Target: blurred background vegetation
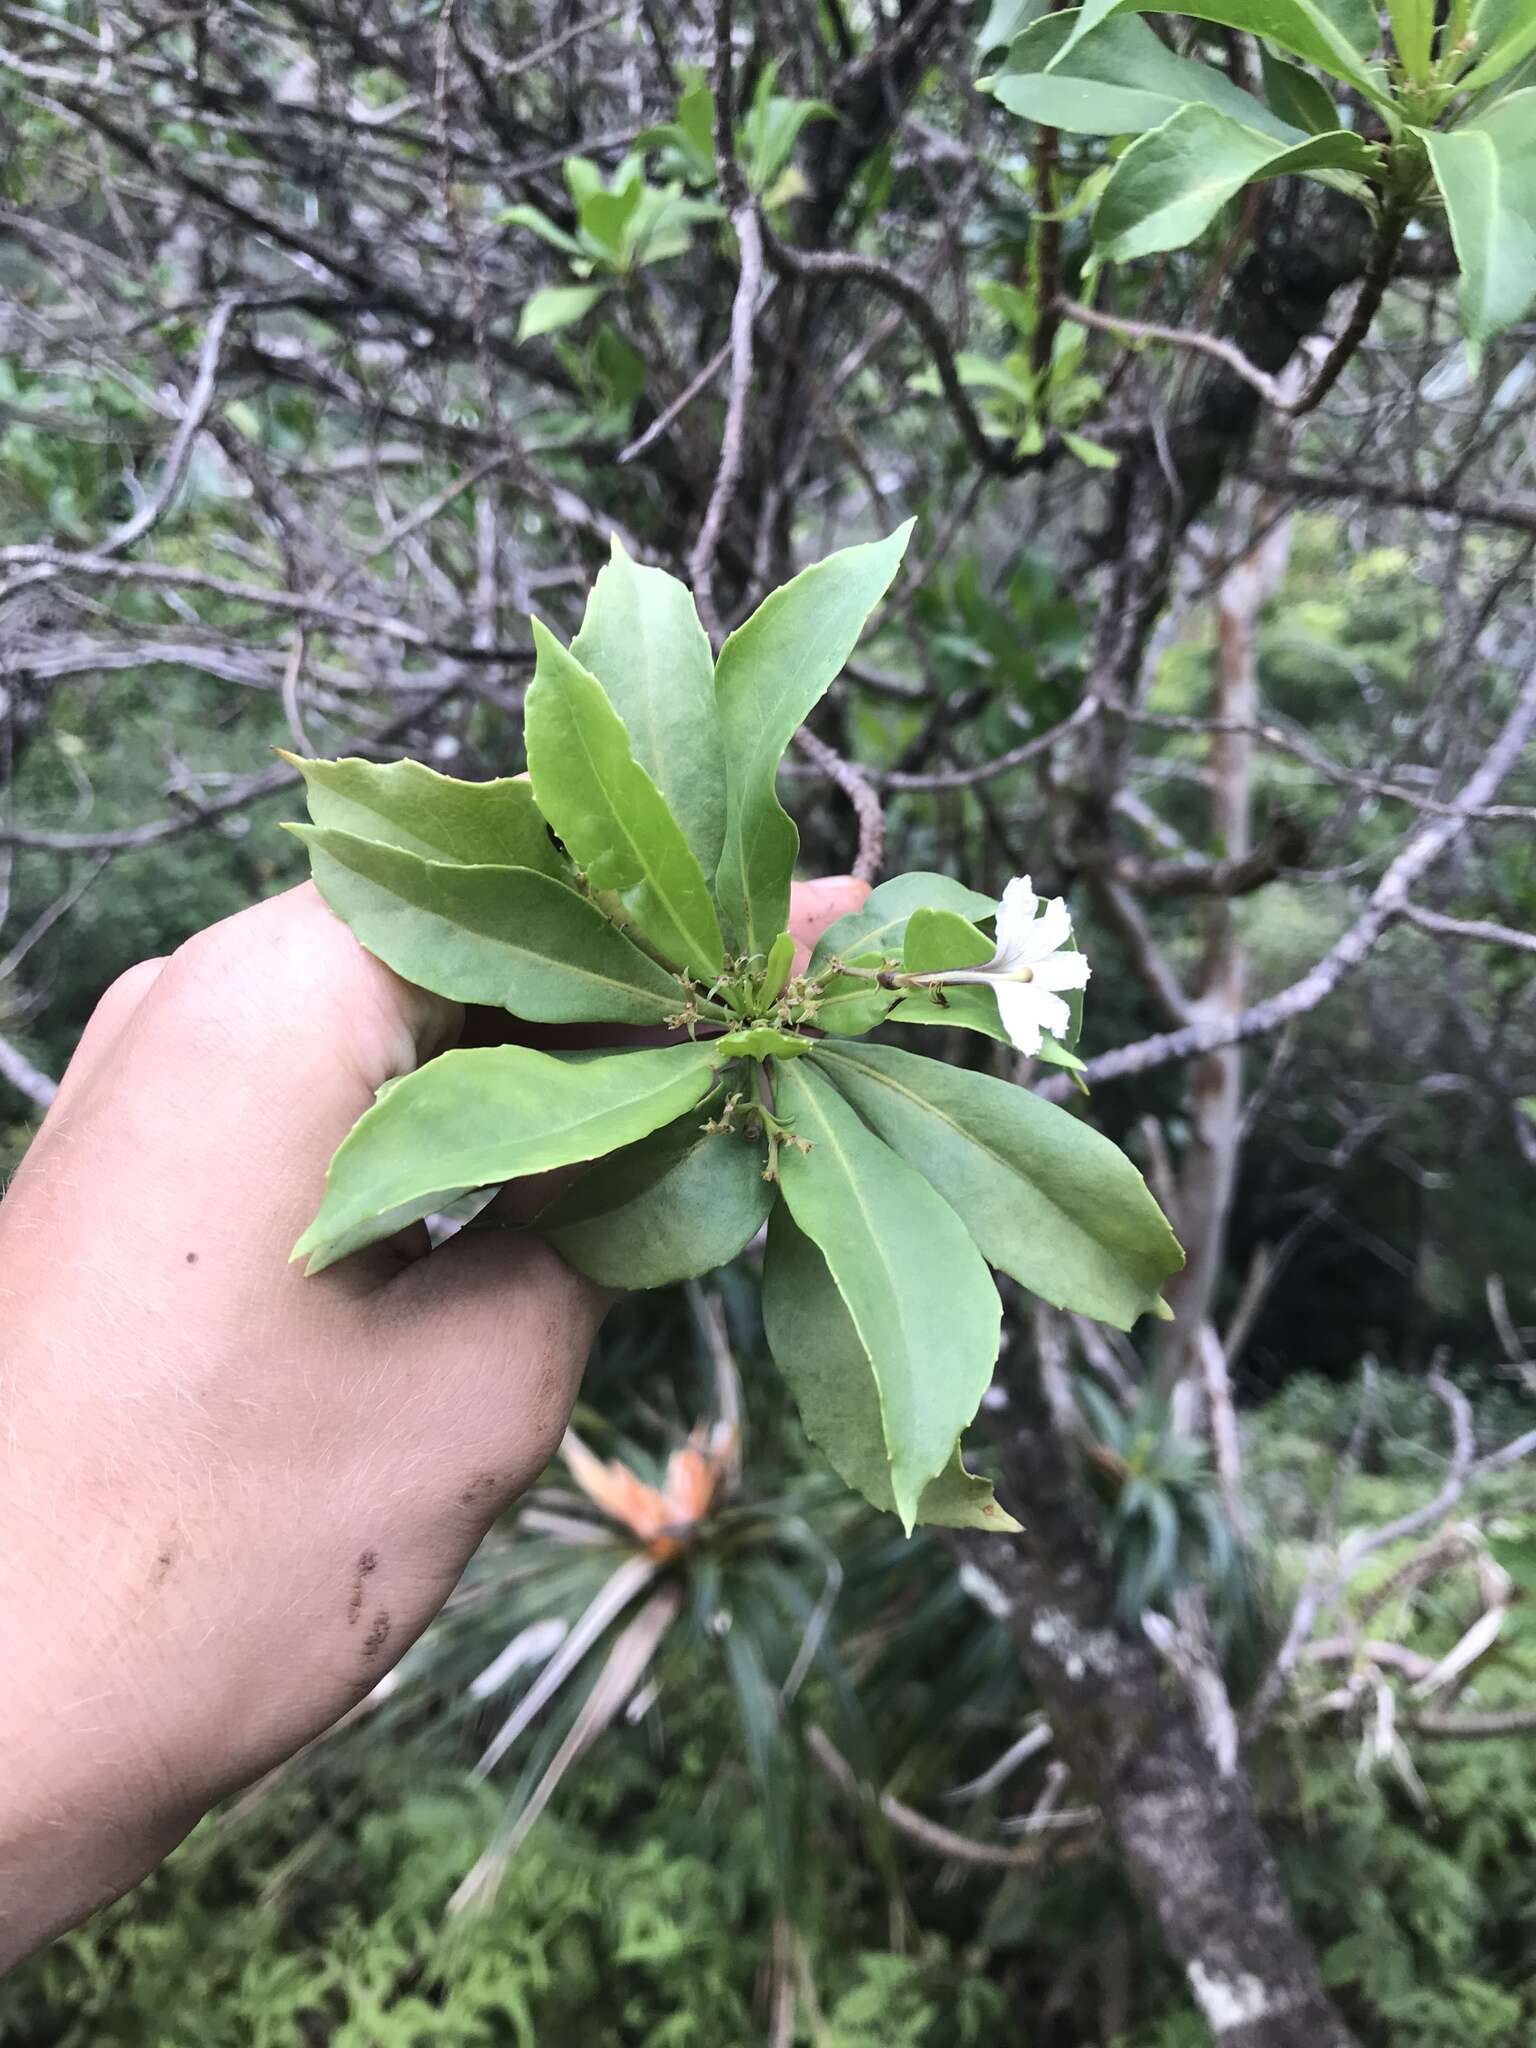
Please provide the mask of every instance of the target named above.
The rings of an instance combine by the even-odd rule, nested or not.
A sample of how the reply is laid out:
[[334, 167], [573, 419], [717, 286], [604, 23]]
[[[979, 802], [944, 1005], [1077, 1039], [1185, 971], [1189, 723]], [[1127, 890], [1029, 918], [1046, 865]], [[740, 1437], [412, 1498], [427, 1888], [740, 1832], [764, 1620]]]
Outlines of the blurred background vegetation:
[[[774, 243], [832, 267], [766, 266], [742, 456], [705, 574], [725, 623], [802, 561], [918, 513], [915, 564], [787, 778], [811, 871], [842, 871], [860, 850], [845, 763], [881, 794], [892, 868], [939, 867], [987, 889], [1022, 871], [1070, 897], [1094, 971], [1081, 1050], [1091, 1060], [1214, 1015], [1237, 1020], [1227, 1051], [1150, 1057], [1079, 1107], [1130, 1149], [1207, 1267], [1165, 1348], [1043, 1318], [1015, 1298], [990, 1420], [1006, 1482], [1010, 1433], [1032, 1433], [1080, 1478], [1082, 1554], [1170, 1698], [1216, 1699], [1305, 1940], [1354, 2038], [1390, 2048], [1517, 2048], [1536, 2032], [1536, 1478], [1522, 1460], [1535, 1420], [1536, 768], [1527, 754], [1359, 961], [1271, 1028], [1245, 1011], [1325, 964], [1388, 866], [1486, 758], [1536, 657], [1533, 326], [1466, 357], [1443, 218], [1418, 223], [1375, 327], [1326, 406], [1303, 422], [1260, 410], [1204, 359], [1055, 324], [1042, 357], [1046, 262], [1084, 291], [1085, 205], [1115, 145], [1021, 124], [974, 88], [1031, 6], [765, 4], [724, 11], [740, 168]], [[696, 577], [733, 389], [729, 328], [741, 278], [712, 132], [721, 10], [533, 1], [0, 4], [0, 1175], [14, 1172], [96, 999], [121, 970], [302, 876], [294, 785], [270, 749], [417, 757], [468, 777], [516, 770], [531, 608], [568, 635], [614, 526], [639, 554]], [[148, 1885], [0, 1985], [0, 2041], [88, 2048], [495, 2048], [580, 2040], [601, 2048], [945, 2048], [1016, 2039], [1040, 2048], [1196, 2048], [1214, 2038], [1163, 1938], [1092, 1756], [1065, 1737], [1009, 1593], [977, 1558], [860, 1510], [806, 1446], [766, 1362], [749, 1253], [737, 1271], [620, 1305], [600, 1343], [566, 1459], [488, 1541], [441, 1621], [343, 1728], [210, 1818]], [[1250, 299], [1311, 309], [1269, 369], [1316, 360], [1362, 261], [1339, 194], [1285, 181], [1232, 207], [1193, 250], [1110, 277], [1119, 313], [1254, 338]], [[1252, 83], [1253, 39], [1161, 16], [1159, 32]], [[974, 1038], [956, 1056], [1014, 1074], [1009, 1049]], [[955, 408], [928, 321], [972, 398]]]

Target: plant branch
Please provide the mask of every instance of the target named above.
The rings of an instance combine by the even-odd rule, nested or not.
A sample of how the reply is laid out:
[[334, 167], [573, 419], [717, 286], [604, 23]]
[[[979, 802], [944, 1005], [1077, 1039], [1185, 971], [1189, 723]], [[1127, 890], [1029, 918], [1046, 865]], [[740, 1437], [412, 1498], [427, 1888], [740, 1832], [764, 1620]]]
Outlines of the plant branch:
[[1406, 915], [1410, 886], [1444, 853], [1520, 760], [1536, 726], [1536, 670], [1531, 669], [1498, 736], [1455, 800], [1420, 826], [1386, 870], [1359, 916], [1316, 964], [1287, 988], [1231, 1016], [1205, 1020], [1119, 1048], [1088, 1062], [1085, 1079], [1092, 1085], [1120, 1079], [1267, 1033], [1316, 1007], [1361, 965], [1390, 925]]

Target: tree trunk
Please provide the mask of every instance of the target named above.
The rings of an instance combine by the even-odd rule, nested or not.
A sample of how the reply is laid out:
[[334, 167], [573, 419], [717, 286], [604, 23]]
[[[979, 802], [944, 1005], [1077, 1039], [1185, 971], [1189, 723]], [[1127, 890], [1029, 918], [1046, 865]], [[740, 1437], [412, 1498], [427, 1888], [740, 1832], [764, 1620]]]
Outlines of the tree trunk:
[[1024, 1426], [1003, 1452], [1003, 1496], [1025, 1525], [1019, 1539], [956, 1537], [954, 1546], [996, 1583], [1007, 1600], [1022, 1662], [1049, 1715], [1062, 1753], [1083, 1792], [1100, 1806], [1132, 1887], [1162, 1933], [1219, 2048], [1354, 2048], [1353, 2038], [1322, 1988], [1312, 1952], [1295, 1923], [1273, 1859], [1257, 1823], [1241, 1765], [1224, 1776], [1202, 1734], [1196, 1713], [1146, 1639], [1128, 1634], [1115, 1620], [1113, 1578], [1097, 1546], [1098, 1509], [1075, 1475], [1072, 1452], [1055, 1433], [1037, 1391], [1012, 1389]]
[[[1248, 495], [1238, 514], [1253, 543], [1221, 580], [1216, 597], [1217, 634], [1211, 712], [1221, 728], [1210, 737], [1210, 846], [1216, 857], [1238, 863], [1252, 852], [1252, 768], [1255, 742], [1251, 730], [1258, 717], [1257, 629], [1263, 608], [1283, 579], [1288, 555], [1289, 523], [1264, 501]], [[1198, 1382], [1205, 1327], [1213, 1318], [1243, 1135], [1242, 1049], [1234, 1044], [1200, 1056], [1189, 1064], [1187, 1103], [1191, 1133], [1179, 1176], [1176, 1213], [1188, 1264], [1168, 1290], [1177, 1318], [1165, 1356], [1169, 1381]], [[1231, 897], [1219, 894], [1210, 898], [1198, 987], [1188, 1005], [1191, 1019], [1222, 1018], [1239, 1014], [1247, 1002], [1247, 955]]]

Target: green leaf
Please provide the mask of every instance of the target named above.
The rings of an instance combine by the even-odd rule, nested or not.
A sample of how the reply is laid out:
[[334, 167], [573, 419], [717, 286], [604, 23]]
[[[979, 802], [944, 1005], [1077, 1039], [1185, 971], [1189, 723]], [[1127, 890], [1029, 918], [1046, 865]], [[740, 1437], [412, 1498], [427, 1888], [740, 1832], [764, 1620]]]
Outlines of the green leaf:
[[[896, 877], [873, 890], [863, 906], [831, 925], [815, 947], [806, 971], [811, 978], [825, 971], [835, 959], [850, 965], [872, 965], [901, 960], [908, 920], [919, 908], [942, 909], [971, 920], [995, 915], [995, 901], [942, 874], [916, 871]], [[867, 981], [846, 977], [829, 980], [815, 1018], [817, 1029], [837, 1035], [857, 1036], [873, 1028], [890, 1013], [898, 999], [896, 993], [875, 988]]]
[[349, 1252], [392, 1233], [403, 1221], [428, 1215], [456, 1194], [603, 1156], [672, 1121], [703, 1100], [715, 1087], [715, 1063], [708, 1045], [687, 1044], [621, 1053], [552, 1055], [513, 1045], [450, 1051], [388, 1086], [352, 1129], [332, 1160], [320, 1211], [293, 1251], [315, 1273]]
[[962, 985], [944, 989], [941, 993], [933, 991], [914, 991], [906, 995], [889, 1013], [887, 1021], [894, 1024], [911, 1024], [966, 1029], [1011, 1046], [1012, 1040], [1002, 1023], [994, 990], [980, 985]]
[[1301, 140], [1305, 130], [1288, 128], [1286, 119], [1234, 84], [1213, 66], [1175, 54], [1148, 24], [1132, 16], [1109, 20], [1091, 33], [1076, 37], [1077, 12], [1049, 13], [1016, 40], [1002, 68], [984, 84], [1002, 105], [1024, 118], [1068, 132], [1108, 135], [1136, 135], [1157, 127], [1185, 105], [1203, 104], [1284, 141]]
[[578, 199], [578, 216], [581, 229], [602, 252], [616, 262], [622, 259], [625, 249], [627, 227], [641, 205], [643, 181], [638, 174], [616, 189], [611, 190], [601, 186], [582, 192]]
[[918, 870], [905, 873], [873, 889], [862, 907], [831, 924], [815, 945], [806, 972], [813, 977], [836, 959], [848, 960], [868, 952], [897, 961], [902, 956], [907, 922], [918, 909], [946, 910], [973, 922], [995, 917], [997, 901], [941, 873]]
[[527, 228], [551, 245], [569, 256], [581, 257], [584, 252], [581, 244], [576, 238], [560, 227], [538, 208], [530, 204], [518, 204], [503, 210], [497, 217], [500, 224]]
[[1468, 26], [1479, 38], [1478, 47], [1483, 53], [1474, 67], [1457, 83], [1461, 91], [1480, 91], [1504, 79], [1536, 52], [1536, 8], [1531, 7], [1528, 0], [1475, 0]]
[[769, 1008], [780, 996], [790, 976], [795, 954], [795, 942], [792, 934], [787, 930], [780, 933], [768, 953], [758, 994], [758, 1001], [764, 1010]]
[[1070, 453], [1087, 467], [1100, 470], [1110, 470], [1118, 467], [1120, 459], [1118, 453], [1071, 430], [1061, 429], [1062, 442]]
[[719, 1057], [748, 1057], [759, 1060], [771, 1057], [782, 1059], [800, 1057], [811, 1049], [815, 1042], [809, 1037], [771, 1026], [759, 1025], [746, 1026], [726, 1033], [711, 1042]]
[[904, 971], [924, 974], [979, 966], [995, 958], [996, 944], [967, 919], [950, 910], [920, 907], [909, 917], [904, 937], [902, 963]]
[[735, 1258], [765, 1222], [775, 1199], [773, 1186], [763, 1178], [767, 1143], [746, 1141], [738, 1132], [705, 1133], [697, 1107], [677, 1121], [591, 1167], [536, 1218], [533, 1226], [572, 1266], [604, 1286], [649, 1289], [707, 1273]]
[[778, 802], [775, 787], [778, 767], [790, 740], [846, 663], [872, 611], [893, 580], [913, 529], [910, 521], [884, 541], [851, 547], [809, 567], [769, 596], [724, 643], [716, 670], [716, 689], [726, 760], [726, 837], [717, 876], [717, 898], [747, 954], [762, 956], [787, 923], [790, 883], [799, 842], [797, 830]]
[[[762, 1286], [762, 1307], [768, 1343], [793, 1397], [808, 1437], [821, 1449], [842, 1480], [880, 1510], [893, 1513], [897, 1507], [882, 1424], [880, 1398], [870, 1357], [822, 1254], [781, 1203], [770, 1217]], [[957, 1448], [944, 1469], [921, 1488], [915, 1520], [920, 1524], [1014, 1532], [1019, 1526], [995, 1501], [991, 1484], [966, 1472]]]
[[741, 128], [742, 157], [750, 190], [760, 194], [768, 190], [788, 162], [804, 127], [811, 121], [836, 118], [835, 109], [824, 101], [771, 96], [763, 100], [759, 95]]
[[600, 572], [589, 596], [581, 629], [570, 647], [571, 656], [600, 682], [628, 732], [636, 759], [657, 786], [707, 876], [718, 864], [725, 830], [725, 772], [710, 645], [687, 587], [664, 571], [635, 563], [615, 537], [610, 560]]
[[882, 1045], [852, 1047], [822, 1043], [815, 1051], [814, 1066], [826, 1072], [869, 1127], [924, 1174], [966, 1225], [984, 1257], [1048, 1303], [1127, 1329], [1157, 1301], [1165, 1279], [1183, 1266], [1183, 1253], [1138, 1171], [1110, 1141], [1065, 1111], [1020, 1087]]
[[1001, 1310], [995, 1287], [961, 1220], [921, 1175], [881, 1143], [811, 1060], [779, 1068], [777, 1109], [811, 1150], [782, 1145], [778, 1161], [782, 1190], [794, 1221], [823, 1255], [869, 1358], [876, 1386], [896, 1510], [910, 1531], [926, 1484], [945, 1470], [989, 1383], [997, 1355]]
[[594, 195], [607, 190], [601, 171], [592, 160], [574, 154], [566, 158], [562, 167], [566, 185], [578, 210]]
[[1301, 133], [1318, 134], [1336, 131], [1340, 125], [1338, 110], [1327, 88], [1309, 72], [1284, 60], [1266, 45], [1260, 51], [1265, 96], [1272, 111], [1279, 119]]
[[669, 961], [706, 983], [719, 976], [724, 958], [720, 929], [703, 870], [654, 782], [634, 758], [627, 730], [600, 683], [535, 619], [536, 670], [525, 704], [525, 741], [536, 803], [594, 889], [618, 891], [642, 933]]
[[1435, 179], [1445, 200], [1452, 238], [1462, 274], [1460, 298], [1464, 328], [1473, 351], [1525, 317], [1536, 298], [1536, 87], [1512, 94], [1475, 119], [1444, 135], [1421, 130]]
[[682, 987], [667, 970], [634, 945], [587, 899], [549, 877], [521, 867], [444, 865], [343, 832], [293, 826], [309, 848], [314, 878], [324, 899], [366, 948], [407, 980], [454, 1000], [503, 1008], [530, 1021], [658, 1024], [680, 1011]]
[[519, 320], [517, 339], [522, 342], [565, 329], [579, 322], [606, 296], [610, 286], [603, 284], [548, 286], [535, 291], [524, 304]]
[[1104, 255], [1120, 262], [1184, 246], [1201, 234], [1228, 201], [1251, 181], [1308, 172], [1342, 171], [1364, 176], [1377, 168], [1377, 155], [1361, 137], [1345, 130], [1286, 146], [1207, 107], [1188, 106], [1130, 146], [1109, 179], [1093, 219], [1094, 240]]
[[703, 73], [699, 71], [689, 83], [679, 99], [677, 110], [678, 124], [691, 150], [702, 164], [712, 173], [715, 167], [715, 155], [713, 125], [714, 115], [713, 94]]
[[411, 760], [380, 765], [363, 759], [307, 760], [283, 753], [304, 777], [309, 813], [315, 826], [378, 842], [426, 859], [460, 864], [529, 867], [556, 878], [569, 878], [572, 870], [552, 840], [526, 777], [472, 783], [443, 776]]
[[991, 0], [986, 17], [977, 35], [975, 47], [978, 58], [989, 51], [1009, 44], [1046, 11], [1048, 0]]
[[724, 212], [716, 203], [684, 197], [680, 183], [663, 187], [645, 186], [641, 205], [627, 232], [626, 264], [632, 268], [637, 262], [658, 263], [682, 254], [690, 247], [692, 225], [721, 218]]
[[1431, 72], [1435, 26], [1435, 0], [1387, 0], [1387, 9], [1397, 51], [1409, 79], [1418, 84], [1427, 83]]
[[[1269, 41], [1336, 77], [1348, 79], [1378, 101], [1383, 97], [1373, 69], [1365, 62], [1380, 42], [1379, 24], [1372, 0], [1197, 0], [1181, 10], [1186, 16], [1245, 31]], [[1098, 25], [1115, 14], [1161, 12], [1160, 0], [1088, 0], [1079, 10], [1064, 55]]]

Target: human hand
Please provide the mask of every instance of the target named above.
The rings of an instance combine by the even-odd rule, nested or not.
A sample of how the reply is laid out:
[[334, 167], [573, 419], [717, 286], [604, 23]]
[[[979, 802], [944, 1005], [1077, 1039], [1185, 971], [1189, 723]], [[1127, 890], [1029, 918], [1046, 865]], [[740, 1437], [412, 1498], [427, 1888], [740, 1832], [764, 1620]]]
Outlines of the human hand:
[[[604, 1299], [536, 1239], [500, 1232], [465, 1232], [428, 1257], [421, 1227], [306, 1281], [287, 1254], [315, 1209], [329, 1156], [380, 1086], [456, 1042], [465, 1022], [459, 1007], [410, 987], [365, 953], [307, 885], [250, 909], [120, 978], [102, 999], [0, 1213], [0, 1750], [0, 1969], [125, 1889], [152, 1868], [210, 1805], [329, 1727], [377, 1682], [435, 1615], [491, 1521], [537, 1476], [561, 1440]], [[803, 948], [867, 894], [867, 884], [836, 878], [797, 887], [792, 925]]]

